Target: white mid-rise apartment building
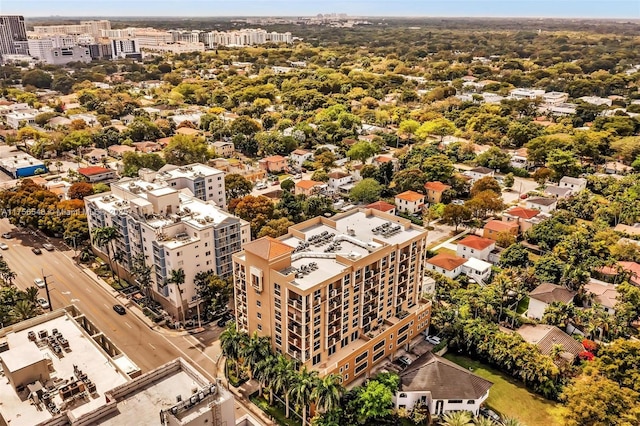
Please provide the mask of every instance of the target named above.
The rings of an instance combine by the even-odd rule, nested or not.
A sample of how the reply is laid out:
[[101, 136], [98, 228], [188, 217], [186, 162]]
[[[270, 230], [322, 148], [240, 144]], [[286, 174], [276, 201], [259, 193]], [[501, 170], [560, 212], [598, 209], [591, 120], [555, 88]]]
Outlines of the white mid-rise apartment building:
[[200, 39], [207, 47], [212, 48], [216, 46], [242, 46], [262, 44], [269, 42], [282, 43], [292, 43], [292, 36], [290, 32], [284, 33], [268, 32], [262, 29], [242, 29], [240, 30], [223, 32], [221, 31], [214, 31], [200, 34]]
[[[113, 227], [118, 231], [112, 250], [124, 254], [121, 266], [127, 271], [131, 271], [133, 260], [143, 255], [147, 266], [152, 270], [150, 287], [156, 300], [170, 313], [181, 320], [189, 308], [194, 310], [200, 301], [194, 285], [195, 274], [212, 269], [218, 276], [227, 277], [233, 272], [232, 255], [240, 250], [251, 238], [249, 223], [236, 217], [221, 209], [211, 199], [216, 191], [200, 188], [203, 178], [207, 185], [217, 185], [218, 172], [207, 177], [193, 171], [206, 166], [192, 165], [162, 172], [142, 171], [139, 178], [125, 179], [111, 185], [111, 191], [84, 198], [90, 231], [103, 227]], [[172, 271], [183, 269], [186, 281], [180, 286], [170, 282]], [[93, 246], [100, 252], [104, 249]]]
[[34, 26], [33, 32], [36, 34], [89, 34], [97, 38], [101, 36], [101, 30], [109, 30], [111, 27], [110, 21], [106, 20], [90, 20], [88, 21], [82, 21], [78, 24], [58, 25]]

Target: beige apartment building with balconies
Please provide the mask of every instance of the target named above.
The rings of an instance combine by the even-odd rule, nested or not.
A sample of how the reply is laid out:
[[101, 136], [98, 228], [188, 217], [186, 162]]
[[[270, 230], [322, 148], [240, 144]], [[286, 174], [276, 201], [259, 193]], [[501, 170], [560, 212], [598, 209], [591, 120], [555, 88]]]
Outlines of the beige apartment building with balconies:
[[273, 348], [278, 352], [287, 354], [323, 375], [334, 373], [340, 375], [344, 385], [369, 374], [373, 366], [387, 359], [394, 359], [398, 349], [405, 348], [430, 325], [431, 304], [421, 298], [424, 260], [427, 232], [409, 221], [374, 209], [358, 209], [329, 218], [318, 217], [290, 227], [288, 234], [278, 239], [267, 237], [245, 244], [242, 251], [233, 256], [237, 327], [244, 331], [270, 337]]

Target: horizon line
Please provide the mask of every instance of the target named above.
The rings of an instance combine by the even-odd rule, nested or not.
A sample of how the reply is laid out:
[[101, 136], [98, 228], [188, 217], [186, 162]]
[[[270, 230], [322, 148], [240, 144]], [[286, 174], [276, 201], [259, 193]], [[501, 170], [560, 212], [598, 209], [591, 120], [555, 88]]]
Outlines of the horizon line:
[[[498, 15], [494, 16], [486, 15], [479, 16], [449, 15], [347, 15], [348, 18], [371, 18], [396, 19], [400, 18], [407, 19], [419, 19], [432, 18], [436, 19], [447, 18], [478, 19], [547, 19], [566, 20], [577, 19], [597, 21], [608, 21], [615, 20], [636, 21], [640, 22], [640, 18], [618, 17], [607, 17], [569, 16], [537, 15], [538, 16], [516, 15], [509, 16], [503, 15]], [[303, 15], [299, 14], [289, 15], [212, 15], [208, 16], [192, 15], [46, 15], [32, 16], [21, 14], [8, 14], [4, 16], [22, 16], [29, 19], [42, 18], [100, 18], [104, 19], [109, 18], [165, 18], [170, 17], [175, 19], [188, 18], [199, 18], [203, 19], [212, 18], [299, 18], [317, 18], [317, 15]]]

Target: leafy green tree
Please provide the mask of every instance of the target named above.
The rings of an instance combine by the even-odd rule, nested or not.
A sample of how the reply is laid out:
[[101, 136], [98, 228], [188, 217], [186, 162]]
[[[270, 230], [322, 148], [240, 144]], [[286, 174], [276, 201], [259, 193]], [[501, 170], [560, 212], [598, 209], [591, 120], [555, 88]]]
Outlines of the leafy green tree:
[[618, 339], [613, 342], [609, 345], [603, 345], [598, 352], [598, 356], [595, 362], [595, 366], [603, 376], [617, 383], [621, 386], [640, 392], [640, 372], [637, 367], [640, 360], [640, 342], [632, 340]]
[[251, 193], [253, 188], [253, 184], [248, 180], [241, 175], [232, 173], [225, 175], [225, 188], [227, 201], [236, 198], [241, 198]]
[[504, 267], [524, 267], [528, 266], [529, 262], [529, 253], [527, 249], [521, 244], [517, 243], [509, 246], [500, 254], [500, 265]]
[[269, 236], [275, 238], [285, 235], [288, 231], [289, 227], [294, 225], [295, 223], [290, 220], [286, 217], [282, 217], [284, 218], [270, 220], [262, 227], [258, 233], [258, 238]]
[[93, 195], [94, 191], [93, 186], [89, 183], [83, 182], [79, 182], [71, 185], [68, 190], [67, 194], [69, 198], [74, 199], [83, 200], [87, 196]]
[[421, 171], [422, 169], [428, 182], [435, 181], [446, 182], [453, 176], [455, 169], [451, 161], [446, 156], [438, 154], [440, 155], [435, 155], [426, 159], [422, 162]]
[[157, 171], [165, 165], [165, 161], [158, 153], [149, 153], [125, 152], [123, 155], [123, 170], [122, 175], [130, 177], [137, 177], [140, 169], [145, 168]]
[[385, 417], [391, 413], [393, 398], [392, 391], [385, 385], [375, 380], [370, 380], [360, 392], [358, 396], [358, 410], [360, 418], [366, 423]]
[[632, 389], [621, 387], [616, 382], [598, 375], [596, 371], [590, 374], [583, 374], [572, 380], [570, 384], [564, 388], [561, 397], [565, 404], [564, 421], [568, 426], [589, 425], [607, 425], [618, 426], [636, 424], [640, 423], [640, 395]]
[[357, 202], [370, 203], [378, 200], [383, 189], [382, 185], [374, 179], [368, 178], [369, 179], [364, 179], [356, 184], [350, 191], [350, 198]]
[[457, 232], [459, 225], [463, 224], [471, 219], [471, 211], [468, 207], [464, 205], [449, 204], [444, 207], [442, 218], [445, 223], [455, 226], [455, 232]]
[[347, 155], [350, 159], [364, 163], [367, 159], [373, 156], [379, 152], [379, 146], [368, 141], [358, 141], [351, 147], [347, 153]]
[[329, 176], [327, 172], [323, 170], [317, 170], [312, 174], [311, 179], [312, 180], [320, 182], [326, 182], [329, 180]]
[[511, 156], [506, 152], [495, 146], [480, 154], [476, 158], [476, 163], [481, 166], [490, 168], [495, 170], [498, 169], [502, 171], [506, 171], [510, 166]]
[[425, 140], [428, 136], [433, 135], [439, 136], [441, 142], [445, 136], [452, 135], [456, 132], [456, 127], [454, 123], [447, 119], [443, 118], [439, 118], [434, 120], [428, 121], [424, 123], [415, 131], [415, 135], [421, 140]]
[[554, 180], [559, 181], [564, 176], [571, 176], [573, 177], [578, 176], [580, 170], [576, 159], [573, 153], [563, 150], [557, 149], [549, 152], [547, 159], [547, 167], [552, 171]]
[[185, 135], [175, 135], [171, 140], [169, 144], [164, 148], [163, 152], [167, 163], [181, 166], [184, 165], [200, 162], [206, 162], [211, 156], [207, 145], [203, 139]]
[[281, 189], [285, 190], [283, 191], [288, 191], [290, 192], [295, 186], [295, 182], [291, 179], [284, 179], [280, 184]]
[[22, 77], [22, 83], [24, 87], [30, 85], [42, 89], [47, 89], [51, 88], [53, 77], [48, 73], [42, 70], [38, 69], [33, 69], [24, 73]]
[[497, 194], [501, 194], [501, 189], [500, 185], [496, 179], [490, 176], [486, 176], [476, 181], [473, 185], [471, 189], [471, 196], [475, 196], [484, 191], [491, 191]]
[[273, 201], [264, 196], [256, 196], [248, 195], [238, 200], [236, 204], [230, 203], [229, 206], [229, 210], [234, 214], [241, 218], [250, 222], [252, 235], [255, 238], [260, 230], [269, 220], [273, 218], [274, 206]]
[[508, 189], [511, 189], [513, 186], [515, 182], [515, 179], [513, 173], [507, 173], [509, 174], [505, 175], [503, 182], [504, 187]]
[[424, 191], [424, 186], [427, 181], [427, 175], [417, 168], [399, 170], [393, 177], [394, 189], [399, 193], [409, 190], [418, 191]]

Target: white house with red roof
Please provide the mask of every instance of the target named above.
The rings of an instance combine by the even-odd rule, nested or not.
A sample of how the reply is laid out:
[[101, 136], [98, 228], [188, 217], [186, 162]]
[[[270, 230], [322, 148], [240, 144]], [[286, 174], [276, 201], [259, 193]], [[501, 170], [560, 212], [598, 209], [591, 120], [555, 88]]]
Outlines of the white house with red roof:
[[426, 269], [438, 272], [449, 278], [453, 279], [459, 276], [462, 272], [462, 266], [468, 261], [466, 259], [446, 253], [440, 253], [426, 261]]
[[307, 150], [301, 149], [297, 149], [290, 153], [290, 159], [293, 166], [300, 169], [305, 161], [312, 161], [314, 157], [313, 152]]
[[96, 182], [113, 179], [117, 178], [116, 177], [116, 171], [112, 169], [98, 166], [91, 166], [93, 167], [79, 168], [78, 173], [87, 179], [87, 181], [91, 183]]
[[421, 211], [424, 206], [425, 200], [425, 195], [409, 190], [395, 196], [395, 201], [398, 212], [403, 212], [413, 214]]
[[370, 208], [374, 209], [391, 214], [395, 214], [396, 210], [396, 206], [394, 205], [381, 200], [380, 200], [366, 206], [366, 208]]
[[457, 242], [457, 255], [465, 259], [475, 258], [487, 261], [491, 252], [495, 249], [495, 241], [491, 239], [477, 236], [475, 235], [470, 235]]

